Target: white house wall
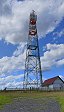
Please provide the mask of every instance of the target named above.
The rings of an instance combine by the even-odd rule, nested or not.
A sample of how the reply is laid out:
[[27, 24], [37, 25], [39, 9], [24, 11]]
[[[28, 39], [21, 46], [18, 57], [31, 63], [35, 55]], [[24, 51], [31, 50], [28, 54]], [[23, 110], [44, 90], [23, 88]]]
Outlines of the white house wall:
[[53, 90], [53, 85], [48, 85], [50, 86], [46, 86], [42, 87], [42, 90]]
[[53, 86], [53, 88], [56, 89], [61, 90], [59, 89], [64, 89], [64, 83], [58, 78], [54, 81]]
[[51, 85], [49, 85], [49, 89], [52, 90], [53, 90], [53, 84]]

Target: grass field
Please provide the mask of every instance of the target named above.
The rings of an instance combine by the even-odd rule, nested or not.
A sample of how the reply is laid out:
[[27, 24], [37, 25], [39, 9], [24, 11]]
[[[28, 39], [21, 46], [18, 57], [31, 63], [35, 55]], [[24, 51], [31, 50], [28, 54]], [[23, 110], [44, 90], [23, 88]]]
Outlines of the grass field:
[[33, 91], [29, 92], [31, 91], [26, 92], [16, 91], [9, 91], [5, 92], [0, 92], [0, 108], [4, 107], [2, 106], [8, 103], [12, 103], [13, 99], [16, 98], [28, 98], [26, 99], [31, 98], [36, 98], [36, 99], [40, 98], [38, 99], [46, 97], [46, 98], [50, 97], [48, 98], [53, 98], [57, 100], [59, 103], [61, 108], [61, 112], [64, 112], [64, 92], [45, 92], [37, 91], [39, 92], [35, 91]]

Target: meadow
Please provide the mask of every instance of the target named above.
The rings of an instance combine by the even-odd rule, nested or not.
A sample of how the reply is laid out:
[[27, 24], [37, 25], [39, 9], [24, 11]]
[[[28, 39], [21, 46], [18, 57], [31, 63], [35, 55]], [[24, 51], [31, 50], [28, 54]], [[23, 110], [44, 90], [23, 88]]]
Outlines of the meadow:
[[56, 100], [57, 102], [58, 100], [58, 104], [59, 103], [61, 108], [61, 112], [64, 112], [64, 92], [62, 91], [50, 92], [36, 91], [23, 91], [25, 92], [21, 91], [1, 91], [0, 94], [0, 109], [3, 108], [4, 105], [6, 104], [13, 103], [11, 102], [15, 99], [22, 98], [20, 99], [27, 98], [25, 99], [32, 98], [36, 99], [45, 98], [52, 98]]

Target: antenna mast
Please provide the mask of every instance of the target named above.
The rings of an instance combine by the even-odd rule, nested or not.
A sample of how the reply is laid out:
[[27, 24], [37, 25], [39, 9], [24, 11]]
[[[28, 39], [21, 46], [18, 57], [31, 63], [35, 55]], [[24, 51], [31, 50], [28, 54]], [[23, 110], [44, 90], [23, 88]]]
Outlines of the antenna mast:
[[26, 88], [24, 89], [32, 87], [37, 88], [42, 87], [42, 77], [41, 64], [40, 59], [39, 48], [38, 39], [37, 28], [36, 24], [37, 20], [37, 16], [34, 10], [30, 13], [29, 28], [28, 40], [27, 45], [26, 58], [25, 67], [25, 71], [24, 75], [23, 88]]

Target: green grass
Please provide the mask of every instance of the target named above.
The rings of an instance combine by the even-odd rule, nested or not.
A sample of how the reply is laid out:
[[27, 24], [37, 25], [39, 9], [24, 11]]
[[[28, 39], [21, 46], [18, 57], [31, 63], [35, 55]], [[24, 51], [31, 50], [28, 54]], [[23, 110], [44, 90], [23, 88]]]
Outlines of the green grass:
[[48, 97], [56, 99], [59, 103], [61, 108], [61, 112], [64, 112], [64, 92], [42, 92], [38, 91], [37, 93], [37, 91], [25, 92], [24, 93], [20, 91], [10, 91], [6, 92], [0, 92], [0, 108], [4, 107], [2, 106], [4, 105], [12, 102], [14, 98], [28, 98], [26, 99], [30, 98], [34, 98], [38, 99], [46, 97], [47, 99]]

